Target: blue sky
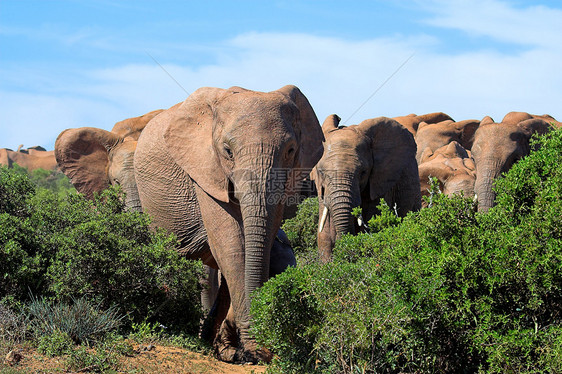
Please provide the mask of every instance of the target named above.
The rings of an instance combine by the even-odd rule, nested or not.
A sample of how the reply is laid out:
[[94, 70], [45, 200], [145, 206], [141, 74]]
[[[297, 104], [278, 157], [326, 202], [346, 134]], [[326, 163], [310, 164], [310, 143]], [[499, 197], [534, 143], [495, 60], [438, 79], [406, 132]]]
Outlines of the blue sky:
[[525, 111], [535, 114], [550, 114], [560, 120], [562, 116], [562, 1], [491, 0], [359, 1], [253, 1], [33, 0], [0, 0], [0, 147], [16, 148], [20, 144], [27, 146], [40, 145], [52, 150], [57, 135], [66, 128], [88, 126], [111, 129], [115, 122], [160, 108], [170, 107], [201, 86], [229, 87], [235, 85], [262, 91], [271, 91], [290, 83], [299, 86], [313, 106], [321, 122], [330, 113], [338, 113], [348, 125], [368, 118], [444, 111], [457, 120], [490, 116], [499, 121], [509, 111]]

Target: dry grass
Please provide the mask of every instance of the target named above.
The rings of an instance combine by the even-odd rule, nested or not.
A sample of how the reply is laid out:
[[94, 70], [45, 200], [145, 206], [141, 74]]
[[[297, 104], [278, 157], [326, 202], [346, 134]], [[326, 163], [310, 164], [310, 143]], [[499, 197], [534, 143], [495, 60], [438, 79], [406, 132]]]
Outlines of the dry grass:
[[[267, 366], [255, 365], [234, 365], [221, 362], [212, 357], [189, 351], [181, 348], [170, 346], [155, 345], [152, 350], [139, 353], [131, 357], [124, 356], [120, 358], [120, 369], [114, 373], [128, 373], [132, 374], [153, 373], [166, 374], [170, 373], [193, 374], [253, 374], [265, 373]], [[41, 355], [31, 348], [21, 348], [22, 360], [14, 366], [9, 366], [5, 360], [5, 355], [1, 357], [0, 368], [0, 374], [57, 373], [69, 373], [65, 357], [56, 357], [52, 358]]]

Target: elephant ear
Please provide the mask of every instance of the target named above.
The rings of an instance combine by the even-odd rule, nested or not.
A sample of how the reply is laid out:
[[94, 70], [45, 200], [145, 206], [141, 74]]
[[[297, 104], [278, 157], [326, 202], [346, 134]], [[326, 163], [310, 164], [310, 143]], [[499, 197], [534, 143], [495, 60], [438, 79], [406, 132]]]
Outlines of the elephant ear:
[[322, 125], [322, 131], [325, 136], [330, 132], [338, 129], [339, 124], [341, 120], [339, 116], [335, 114], [330, 114], [324, 121]]
[[411, 133], [396, 121], [392, 119], [384, 117], [373, 118], [361, 122], [356, 129], [360, 131], [372, 141], [371, 145], [373, 161], [373, 166], [369, 178], [370, 198], [374, 200], [383, 196], [400, 180], [405, 169], [417, 168], [416, 155], [416, 144]]
[[148, 122], [164, 110], [160, 109], [158, 110], [152, 111], [141, 116], [132, 118], [129, 118], [116, 123], [110, 132], [112, 132], [124, 138], [127, 137], [131, 137], [137, 141], [142, 131], [146, 126]]
[[541, 135], [546, 133], [553, 128], [551, 125], [545, 121], [541, 119], [529, 119], [518, 123], [517, 125], [523, 132], [528, 139], [535, 133], [537, 133]]
[[69, 177], [76, 190], [91, 199], [93, 196], [94, 192], [101, 192], [109, 186], [108, 174], [109, 158], [109, 151], [123, 140], [118, 135], [102, 129], [90, 127], [85, 127], [81, 128], [69, 129], [63, 131], [57, 138], [55, 144], [55, 157], [58, 164], [64, 174]]
[[184, 102], [169, 109], [164, 113], [154, 118], [150, 125], [160, 125], [164, 127], [163, 137], [169, 153], [177, 164], [189, 175], [192, 180], [208, 194], [219, 201], [229, 202], [228, 179], [223, 170], [213, 145], [213, 129], [215, 109], [222, 99], [237, 92], [231, 89], [227, 90], [218, 88], [203, 87], [191, 94]]
[[485, 125], [489, 124], [494, 123], [494, 122], [493, 118], [489, 116], [485, 116], [480, 122], [480, 125]]
[[508, 112], [504, 117], [501, 122], [501, 123], [508, 124], [512, 124], [514, 125], [527, 120], [532, 119], [533, 119], [533, 116], [528, 113], [524, 112]]
[[296, 124], [295, 132], [300, 140], [299, 146], [300, 150], [297, 159], [296, 167], [303, 169], [303, 173], [309, 173], [310, 171], [322, 157], [323, 151], [324, 134], [314, 111], [308, 100], [300, 90], [295, 86], [291, 85], [287, 85], [277, 91], [289, 97], [297, 107], [299, 109], [300, 117]]
[[470, 120], [463, 120], [455, 123], [456, 128], [460, 131], [460, 142], [462, 146], [466, 149], [471, 149], [474, 141], [474, 136], [476, 131], [480, 125], [480, 121], [474, 120], [468, 119]]

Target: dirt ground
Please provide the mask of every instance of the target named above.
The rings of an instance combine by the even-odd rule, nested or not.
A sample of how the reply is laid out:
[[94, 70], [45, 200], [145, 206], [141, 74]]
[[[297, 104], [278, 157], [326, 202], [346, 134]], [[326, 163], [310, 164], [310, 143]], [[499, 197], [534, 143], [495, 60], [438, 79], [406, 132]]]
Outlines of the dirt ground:
[[[267, 366], [257, 365], [234, 365], [221, 362], [212, 357], [192, 352], [176, 347], [156, 345], [149, 351], [142, 352], [130, 357], [122, 356], [120, 368], [117, 373], [132, 373], [136, 374], [145, 373], [153, 373], [166, 374], [170, 373], [193, 374], [253, 374], [265, 373]], [[47, 373], [78, 373], [66, 370], [66, 364], [64, 358], [58, 357], [51, 358], [43, 356], [31, 349], [21, 351], [21, 360], [13, 366], [9, 366], [2, 356], [0, 364], [0, 374]], [[86, 370], [81, 370], [77, 372], [89, 372]]]

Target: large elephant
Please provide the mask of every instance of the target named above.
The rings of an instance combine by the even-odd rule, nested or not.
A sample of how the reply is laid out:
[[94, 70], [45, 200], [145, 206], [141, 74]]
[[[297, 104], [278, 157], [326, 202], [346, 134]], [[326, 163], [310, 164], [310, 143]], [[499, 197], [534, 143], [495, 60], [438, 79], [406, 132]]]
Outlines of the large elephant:
[[[454, 141], [445, 145], [433, 152], [429, 151], [428, 147], [422, 155], [418, 166], [421, 192], [422, 196], [429, 196], [430, 183], [429, 178], [433, 177], [437, 178], [440, 190], [444, 195], [450, 195], [463, 193], [467, 197], [474, 195], [474, 187], [476, 176], [476, 167], [474, 161], [466, 150], [458, 142]], [[422, 200], [422, 207], [426, 203]]]
[[432, 152], [455, 141], [467, 150], [471, 149], [475, 133], [481, 121], [469, 119], [456, 122], [448, 120], [432, 124], [424, 123], [420, 123], [415, 138], [417, 149], [416, 160], [420, 163], [422, 153], [430, 151]]
[[38, 146], [25, 149], [23, 149], [21, 145], [16, 152], [7, 148], [0, 149], [0, 165], [11, 167], [14, 163], [30, 171], [38, 169], [43, 169], [53, 171], [59, 169], [55, 158], [54, 151], [47, 151], [43, 148]]
[[529, 154], [530, 150], [529, 140], [534, 133], [544, 134], [553, 126], [541, 119], [533, 118], [519, 122], [503, 123], [494, 123], [487, 119], [484, 125], [480, 125], [474, 136], [474, 142], [471, 150], [476, 166], [475, 192], [478, 200], [478, 211], [485, 212], [494, 205], [495, 195], [493, 188], [494, 180], [503, 173], [508, 171], [516, 161]]
[[[140, 136], [134, 158], [135, 175], [143, 210], [152, 216], [154, 224], [174, 232], [180, 241], [180, 251], [190, 257], [202, 259], [203, 263], [220, 269], [228, 287], [232, 318], [227, 318], [220, 328], [218, 343], [217, 349], [222, 360], [254, 362], [269, 355], [258, 348], [250, 332], [249, 304], [252, 293], [268, 279], [272, 244], [280, 226], [284, 207], [283, 195], [293, 193], [295, 185], [309, 172], [321, 156], [323, 135], [315, 114], [307, 99], [296, 86], [286, 86], [278, 90], [266, 93], [247, 90], [239, 87], [224, 89], [206, 87], [197, 90], [179, 105], [164, 112], [149, 123]], [[228, 336], [233, 329], [227, 322], [234, 322], [237, 333], [235, 340]]]
[[407, 212], [419, 209], [421, 205], [420, 188], [417, 163], [415, 159], [416, 147], [412, 134], [395, 120], [383, 117], [365, 120], [358, 125], [338, 128], [340, 118], [336, 115], [331, 115], [323, 122], [322, 129], [326, 139], [323, 156], [316, 166], [312, 174], [316, 182], [320, 204], [320, 215], [318, 233], [318, 243], [321, 260], [325, 262], [330, 260], [335, 241], [345, 233], [355, 233], [357, 228], [351, 213], [354, 207], [361, 206], [364, 221], [378, 213], [377, 205], [382, 197], [390, 207], [395, 208], [400, 216], [404, 216]]
[[411, 114], [404, 116], [393, 117], [393, 119], [397, 121], [415, 136], [418, 130], [419, 125], [423, 122], [430, 124], [437, 123], [448, 120], [453, 122], [453, 119], [448, 115], [442, 112], [435, 112], [421, 115]]
[[56, 160], [64, 174], [68, 176], [77, 190], [92, 199], [94, 193], [99, 193], [110, 185], [120, 185], [126, 194], [125, 203], [128, 209], [135, 211], [142, 211], [134, 176], [133, 158], [139, 136], [143, 129], [150, 120], [163, 111], [157, 110], [141, 116], [128, 119], [116, 123], [111, 131], [90, 127], [67, 129], [60, 133], [55, 142], [55, 152]]

